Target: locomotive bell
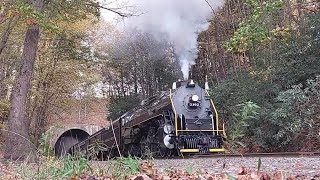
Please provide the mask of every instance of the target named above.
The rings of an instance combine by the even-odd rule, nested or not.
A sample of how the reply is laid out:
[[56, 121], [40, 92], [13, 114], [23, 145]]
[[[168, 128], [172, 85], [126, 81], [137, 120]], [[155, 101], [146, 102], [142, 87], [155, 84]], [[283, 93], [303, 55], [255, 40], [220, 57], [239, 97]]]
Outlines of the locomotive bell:
[[167, 148], [172, 149], [174, 148], [173, 139], [168, 135], [166, 135], [163, 140], [164, 144]]

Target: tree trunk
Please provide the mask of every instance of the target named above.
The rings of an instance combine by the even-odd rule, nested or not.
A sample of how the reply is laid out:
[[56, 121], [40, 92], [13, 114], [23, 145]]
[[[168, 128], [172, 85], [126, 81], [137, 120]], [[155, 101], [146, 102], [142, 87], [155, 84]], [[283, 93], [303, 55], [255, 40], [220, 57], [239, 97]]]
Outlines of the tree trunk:
[[134, 60], [134, 73], [133, 77], [134, 81], [134, 92], [136, 96], [138, 93], [138, 84], [137, 69], [137, 62], [138, 61]]
[[17, 19], [15, 18], [17, 17], [14, 17], [10, 19], [7, 26], [4, 30], [2, 34], [1, 33], [0, 48], [0, 55], [1, 55], [3, 51], [6, 46], [8, 40], [11, 32], [11, 30], [15, 24]]
[[[38, 24], [34, 24], [28, 28], [26, 32], [20, 70], [14, 85], [11, 100], [11, 106], [9, 118], [9, 132], [6, 141], [6, 146], [5, 151], [4, 158], [9, 159], [17, 160], [18, 159], [22, 160], [29, 156], [34, 151], [33, 144], [31, 144], [29, 136], [29, 131], [30, 121], [27, 115], [27, 99], [31, 86], [31, 81], [33, 70], [34, 63], [36, 58], [36, 53], [38, 48], [38, 44], [40, 37], [40, 29]], [[44, 0], [38, 0], [36, 1], [31, 1], [38, 12], [43, 12]]]

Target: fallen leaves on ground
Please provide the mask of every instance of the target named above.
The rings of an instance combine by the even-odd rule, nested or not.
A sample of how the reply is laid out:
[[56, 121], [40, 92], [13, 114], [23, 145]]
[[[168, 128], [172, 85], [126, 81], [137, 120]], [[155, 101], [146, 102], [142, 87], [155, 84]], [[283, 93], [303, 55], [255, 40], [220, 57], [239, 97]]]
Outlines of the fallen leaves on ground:
[[[236, 176], [234, 176], [224, 172], [219, 173], [211, 174], [207, 172], [189, 172], [181, 170], [171, 170], [167, 172], [161, 172], [154, 168], [153, 164], [148, 162], [144, 162], [140, 164], [140, 174], [126, 178], [126, 180], [193, 180], [191, 179], [200, 180], [300, 180], [305, 179], [320, 180], [320, 174], [315, 176], [311, 178], [304, 175], [289, 176], [285, 175], [282, 171], [277, 171], [272, 173], [260, 172], [255, 171], [247, 168], [243, 166], [240, 167], [238, 172]], [[24, 179], [20, 178], [18, 172], [15, 171], [15, 167], [12, 163], [6, 164], [0, 163], [0, 176], [2, 180]], [[99, 176], [93, 175], [85, 174], [79, 177], [74, 177], [69, 180], [117, 180], [117, 177], [107, 176]]]
[[1, 163], [0, 161], [0, 179], [8, 180], [12, 180], [21, 179], [15, 171], [15, 165], [14, 165], [11, 163]]

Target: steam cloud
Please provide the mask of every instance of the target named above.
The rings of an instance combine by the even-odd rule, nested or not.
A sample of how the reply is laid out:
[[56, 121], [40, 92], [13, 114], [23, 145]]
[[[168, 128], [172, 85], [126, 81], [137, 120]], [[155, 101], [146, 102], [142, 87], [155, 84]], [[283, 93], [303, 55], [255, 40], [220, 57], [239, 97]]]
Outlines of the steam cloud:
[[144, 14], [129, 19], [129, 25], [153, 35], [158, 39], [162, 39], [164, 38], [174, 46], [175, 52], [179, 61], [184, 78], [184, 79], [188, 79], [188, 75], [190, 66], [195, 64], [195, 60], [197, 57], [197, 38], [199, 33], [207, 29], [209, 25], [208, 19], [212, 14], [212, 10], [216, 10], [223, 5], [223, 0], [134, 0], [137, 1], [135, 5], [141, 8]]

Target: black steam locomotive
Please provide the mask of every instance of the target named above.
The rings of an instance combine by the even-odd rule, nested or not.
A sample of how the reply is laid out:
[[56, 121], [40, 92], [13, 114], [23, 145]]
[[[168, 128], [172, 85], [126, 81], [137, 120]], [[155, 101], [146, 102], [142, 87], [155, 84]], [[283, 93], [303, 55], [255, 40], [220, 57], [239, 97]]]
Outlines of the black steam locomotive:
[[70, 152], [83, 154], [87, 156], [94, 156], [102, 159], [119, 155], [119, 153], [126, 155], [142, 156], [151, 153], [153, 156], [162, 157], [174, 155], [180, 155], [184, 153], [205, 153], [224, 152], [223, 143], [223, 137], [225, 134], [224, 125], [219, 123], [218, 114], [213, 102], [210, 98], [208, 92], [208, 82], [205, 83], [205, 88], [202, 88], [192, 80], [174, 82], [171, 90], [162, 92], [155, 96], [149, 98], [142, 101], [141, 105], [127, 112], [117, 119], [111, 121], [110, 126], [102, 129], [81, 142], [71, 147]]

